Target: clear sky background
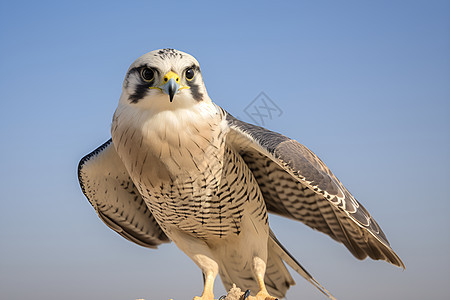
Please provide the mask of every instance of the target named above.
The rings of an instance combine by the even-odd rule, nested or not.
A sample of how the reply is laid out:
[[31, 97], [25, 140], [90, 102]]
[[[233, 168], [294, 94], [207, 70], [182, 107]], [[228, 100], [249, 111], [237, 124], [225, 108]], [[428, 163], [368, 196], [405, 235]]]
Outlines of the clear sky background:
[[[79, 159], [109, 138], [111, 119], [121, 92], [122, 81], [129, 65], [139, 56], [154, 49], [170, 47], [189, 52], [199, 60], [209, 94], [215, 102], [245, 121], [251, 121], [243, 110], [263, 90], [284, 113], [265, 122], [266, 127], [296, 139], [317, 153], [381, 225], [393, 247], [407, 265], [405, 271], [380, 261], [358, 261], [341, 245], [302, 224], [276, 217], [271, 218], [271, 226], [279, 238], [296, 258], [339, 299], [447, 299], [450, 292], [450, 192], [450, 1], [421, 1], [287, 1], [283, 2], [137, 1], [1, 1], [0, 8], [0, 164], [1, 213], [0, 222], [0, 299], [69, 300], [89, 299], [130, 300], [141, 298], [148, 300], [190, 299], [202, 291], [201, 271], [172, 244], [149, 250], [128, 242], [103, 224], [82, 194], [77, 181], [76, 169]], [[297, 285], [288, 292], [288, 299], [326, 299], [316, 289], [296, 274]], [[217, 298], [224, 291], [219, 279], [215, 287]]]

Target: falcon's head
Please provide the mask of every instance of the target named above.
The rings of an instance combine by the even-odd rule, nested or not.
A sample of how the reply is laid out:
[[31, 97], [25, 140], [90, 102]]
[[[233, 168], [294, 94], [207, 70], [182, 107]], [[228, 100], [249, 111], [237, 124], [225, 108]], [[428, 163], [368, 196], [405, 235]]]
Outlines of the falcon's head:
[[171, 110], [184, 107], [189, 107], [201, 101], [210, 101], [205, 88], [200, 70], [199, 64], [194, 57], [186, 53], [172, 49], [160, 49], [148, 53], [138, 58], [130, 67], [125, 78], [123, 85], [123, 91], [120, 101], [122, 104], [135, 106], [145, 109], [158, 110]]

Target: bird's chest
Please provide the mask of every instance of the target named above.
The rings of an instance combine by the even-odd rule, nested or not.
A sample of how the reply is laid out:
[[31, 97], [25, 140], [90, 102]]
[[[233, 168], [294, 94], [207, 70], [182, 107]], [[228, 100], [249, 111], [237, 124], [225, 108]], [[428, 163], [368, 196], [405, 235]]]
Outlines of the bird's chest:
[[226, 238], [232, 236], [237, 236], [243, 231], [242, 224], [244, 215], [251, 218], [258, 224], [267, 225], [267, 217], [265, 204], [259, 187], [252, 173], [243, 160], [234, 150], [225, 145], [223, 153], [218, 162], [211, 160], [212, 165], [217, 164], [221, 166], [217, 173], [211, 169], [203, 173], [176, 179], [172, 182], [165, 183], [142, 192], [144, 198], [151, 211], [166, 234], [170, 237], [172, 228], [203, 239]]
[[164, 231], [170, 236], [170, 228], [174, 228], [200, 236], [207, 236], [208, 234], [204, 225], [210, 223], [211, 219], [215, 219], [216, 214], [214, 208], [218, 198], [217, 195], [220, 188], [220, 175], [214, 176], [210, 173], [206, 173], [193, 176], [186, 175], [182, 177], [178, 177], [173, 181], [163, 183], [158, 186], [152, 186], [142, 191], [143, 198], [152, 213]]
[[141, 193], [148, 207], [164, 231], [170, 236], [169, 228], [176, 228], [182, 231], [191, 233], [199, 237], [207, 237], [209, 233], [205, 226], [217, 218], [216, 208], [220, 201], [218, 195], [221, 188], [221, 181], [224, 175], [224, 141], [216, 145], [208, 144], [204, 148], [182, 149], [169, 149], [171, 156], [166, 161], [159, 160], [158, 166], [152, 165], [145, 167], [143, 172], [133, 178], [138, 184]]
[[205, 177], [205, 173], [217, 174], [222, 169], [222, 161], [225, 139], [228, 129], [222, 115], [213, 113], [205, 115], [199, 114], [187, 115], [182, 113], [168, 112], [160, 113], [155, 116], [148, 117], [139, 115], [136, 117], [127, 111], [117, 113], [113, 120], [112, 135], [114, 145], [127, 170], [135, 183], [140, 183], [146, 187], [151, 187], [192, 180], [198, 177]]
[[121, 126], [119, 119], [114, 122], [112, 132], [114, 145], [129, 174], [155, 218], [170, 238], [170, 229], [176, 229], [200, 238], [223, 237], [240, 234], [242, 217], [250, 210], [260, 222], [266, 222], [266, 213], [260, 190], [250, 170], [240, 156], [226, 144], [227, 130], [221, 126], [222, 119], [218, 118], [174, 128], [162, 127], [154, 123], [141, 127]]

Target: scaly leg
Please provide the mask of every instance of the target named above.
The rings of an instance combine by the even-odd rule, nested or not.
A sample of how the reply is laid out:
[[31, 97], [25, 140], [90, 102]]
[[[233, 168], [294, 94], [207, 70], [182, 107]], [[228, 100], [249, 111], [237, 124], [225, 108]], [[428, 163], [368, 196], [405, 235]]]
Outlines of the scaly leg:
[[264, 281], [264, 277], [266, 269], [266, 264], [262, 259], [258, 257], [254, 257], [253, 260], [253, 270], [255, 274], [260, 290], [255, 297], [251, 296], [247, 298], [250, 300], [278, 300], [277, 298], [270, 296], [266, 289]]
[[214, 300], [213, 288], [214, 286], [214, 281], [218, 273], [219, 268], [209, 247], [205, 242], [181, 231], [172, 229], [170, 232], [170, 237], [180, 249], [188, 255], [200, 268], [204, 276], [204, 289], [201, 297], [196, 296], [193, 300]]
[[201, 297], [196, 296], [195, 298], [194, 296], [194, 300], [214, 300], [214, 297], [213, 290], [215, 278], [217, 274], [212, 271], [213, 272], [208, 272], [208, 273], [204, 275], [204, 289]]

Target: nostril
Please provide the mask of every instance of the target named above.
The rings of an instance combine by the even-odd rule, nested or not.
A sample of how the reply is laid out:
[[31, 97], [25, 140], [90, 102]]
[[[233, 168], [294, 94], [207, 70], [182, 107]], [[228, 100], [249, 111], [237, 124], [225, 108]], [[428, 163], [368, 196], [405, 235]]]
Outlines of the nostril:
[[167, 82], [168, 80], [168, 78], [164, 78], [164, 82]]

